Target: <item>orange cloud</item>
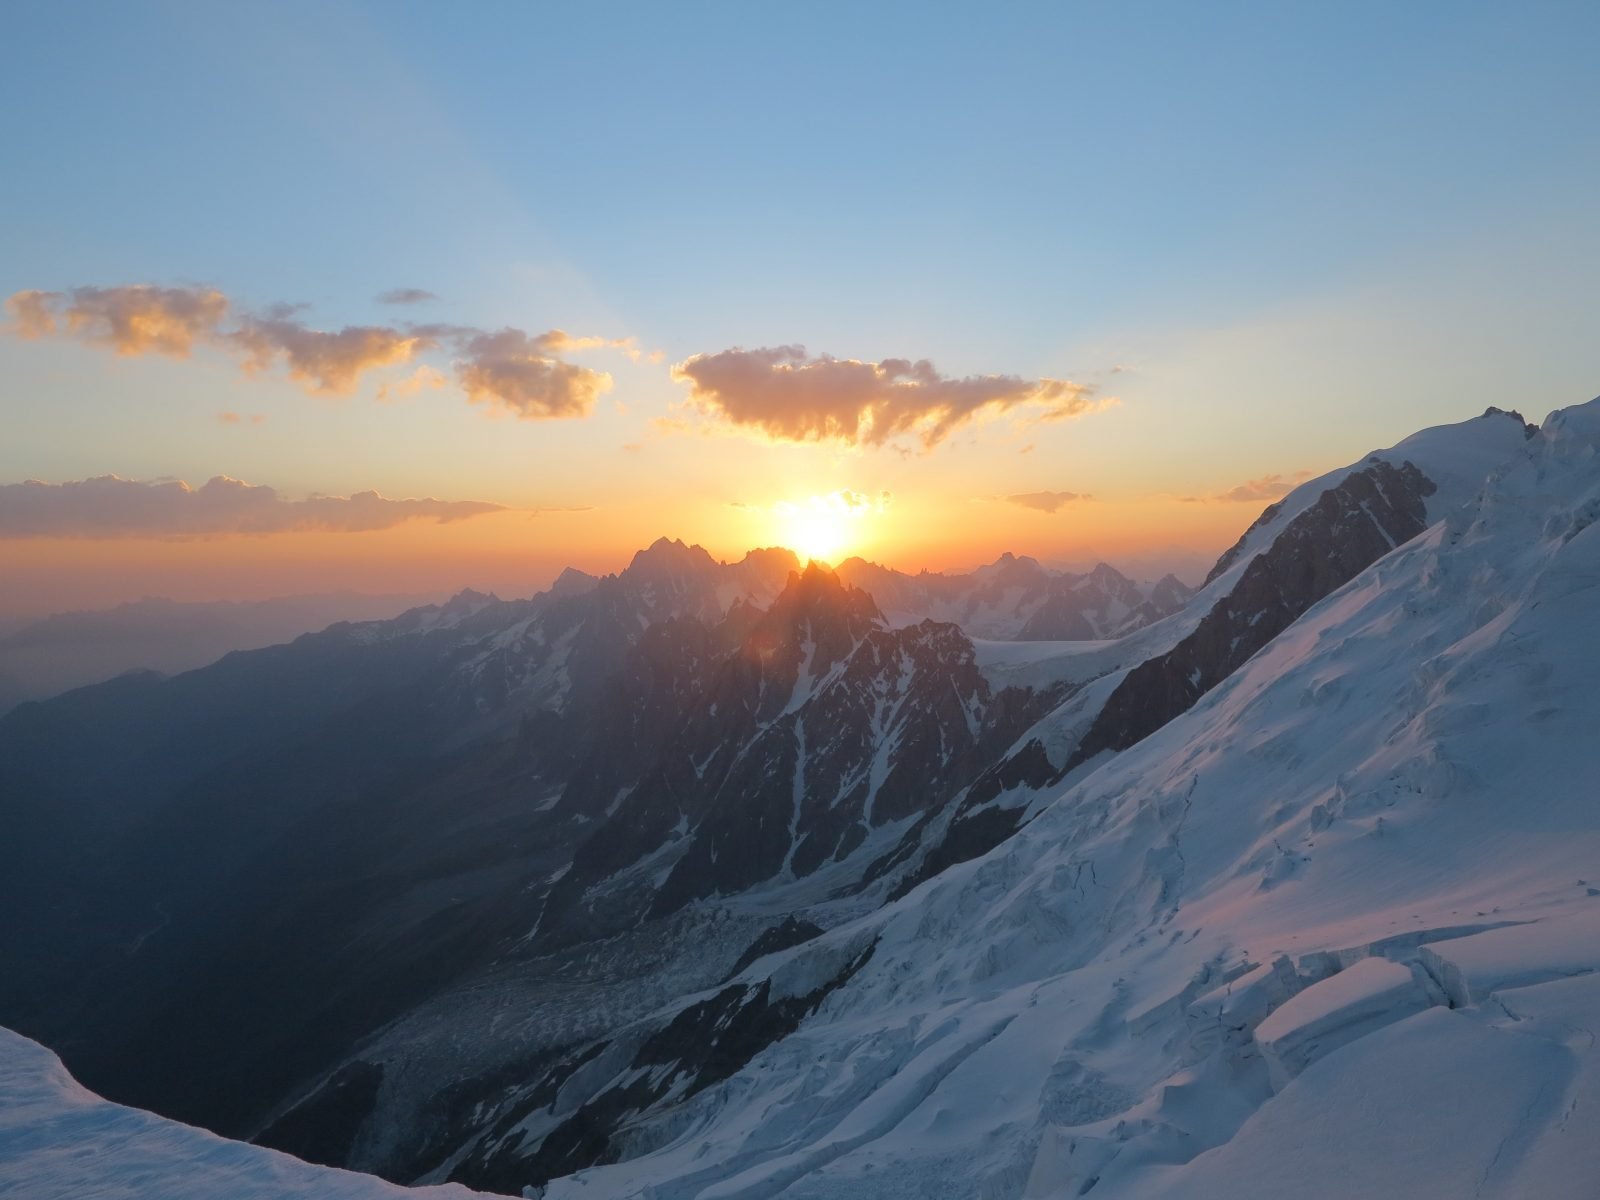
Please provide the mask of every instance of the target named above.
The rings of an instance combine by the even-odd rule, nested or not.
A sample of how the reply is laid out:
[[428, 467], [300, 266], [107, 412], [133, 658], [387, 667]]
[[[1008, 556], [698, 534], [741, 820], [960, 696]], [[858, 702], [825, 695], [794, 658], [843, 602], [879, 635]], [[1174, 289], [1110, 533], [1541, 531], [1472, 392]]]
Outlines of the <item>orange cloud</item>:
[[877, 363], [809, 355], [801, 345], [748, 350], [735, 348], [715, 354], [696, 355], [673, 367], [674, 378], [691, 386], [691, 399], [707, 411], [735, 425], [756, 428], [775, 438], [798, 442], [832, 440], [875, 447], [904, 434], [917, 433], [926, 448], [938, 444], [955, 428], [986, 411], [999, 412], [1025, 405], [1038, 407], [1041, 419], [1059, 419], [1091, 410], [1094, 387], [1061, 380], [1027, 380], [1006, 374], [953, 378], [940, 375], [928, 360], [887, 359]]
[[197, 489], [182, 481], [143, 482], [110, 475], [56, 484], [34, 481], [0, 486], [0, 538], [184, 538], [230, 534], [271, 534], [308, 531], [362, 532], [386, 529], [417, 518], [448, 522], [504, 510], [504, 506], [485, 502], [386, 498], [371, 490], [346, 497], [317, 497], [289, 501], [272, 488], [218, 475]]
[[1313, 472], [1309, 470], [1300, 470], [1286, 474], [1269, 474], [1247, 481], [1228, 490], [1208, 497], [1183, 497], [1189, 501], [1248, 502], [1276, 501], [1313, 476]]
[[14, 322], [12, 332], [20, 337], [32, 340], [54, 335], [56, 331], [56, 317], [51, 307], [62, 298], [59, 293], [36, 290], [26, 290], [15, 293], [6, 300], [6, 307]]
[[1004, 498], [1010, 503], [1048, 513], [1054, 513], [1073, 501], [1092, 499], [1089, 496], [1068, 491], [1040, 491], [1030, 493], [1010, 495]]
[[483, 333], [467, 338], [462, 348], [463, 357], [456, 363], [457, 377], [471, 401], [497, 404], [526, 419], [588, 416], [597, 398], [612, 387], [612, 376], [550, 357], [552, 351], [573, 346], [576, 341], [560, 330], [533, 337], [519, 330], [507, 328], [493, 334]]
[[[557, 328], [535, 336], [511, 327], [492, 333], [469, 327], [444, 324], [363, 325], [331, 330], [314, 329], [295, 314], [301, 306], [277, 305], [230, 320], [230, 301], [216, 289], [138, 284], [105, 288], [77, 288], [66, 294], [34, 290], [15, 292], [6, 302], [15, 334], [24, 338], [65, 337], [107, 346], [127, 355], [156, 353], [185, 358], [197, 343], [207, 343], [235, 356], [244, 372], [254, 375], [282, 365], [292, 381], [314, 394], [346, 394], [354, 390], [367, 372], [408, 363], [427, 351], [447, 346], [456, 355], [455, 372], [470, 401], [495, 403], [526, 419], [588, 416], [597, 398], [613, 386], [610, 374], [565, 362], [557, 356], [563, 352], [606, 347], [637, 357], [634, 339], [575, 336]], [[380, 401], [442, 386], [443, 375], [423, 365], [406, 380], [379, 388]], [[432, 296], [417, 289], [397, 289], [378, 298], [387, 303], [412, 303]]]
[[316, 330], [288, 317], [246, 318], [239, 329], [219, 336], [243, 352], [243, 367], [248, 374], [266, 371], [281, 357], [290, 377], [311, 393], [347, 394], [354, 390], [364, 371], [409, 362], [419, 351], [434, 344], [428, 338], [381, 326], [350, 326], [334, 332]]
[[412, 374], [395, 383], [385, 383], [380, 386], [376, 395], [377, 401], [384, 402], [415, 396], [425, 389], [438, 390], [446, 386], [447, 381], [444, 375], [430, 366], [424, 364], [418, 366]]
[[129, 285], [112, 287], [79, 287], [65, 294], [37, 291], [17, 292], [6, 301], [17, 321], [19, 335], [31, 338], [60, 335], [109, 346], [122, 356], [154, 353], [179, 358], [188, 357], [195, 343], [210, 338], [228, 313], [229, 302], [222, 293], [212, 288]]

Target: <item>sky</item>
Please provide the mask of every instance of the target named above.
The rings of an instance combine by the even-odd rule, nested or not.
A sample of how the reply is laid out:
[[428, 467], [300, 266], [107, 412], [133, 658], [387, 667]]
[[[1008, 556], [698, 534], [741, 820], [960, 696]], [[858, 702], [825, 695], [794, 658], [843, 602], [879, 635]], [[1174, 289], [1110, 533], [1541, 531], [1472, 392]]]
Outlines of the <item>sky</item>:
[[163, 3], [14, 5], [0, 52], [0, 297], [0, 615], [102, 605], [149, 594], [213, 600], [336, 590], [531, 594], [567, 565], [608, 572], [660, 535], [701, 543], [721, 558], [778, 542], [834, 560], [852, 552], [905, 569], [964, 569], [1010, 550], [1067, 567], [1107, 560], [1148, 578], [1172, 568], [1191, 580], [1287, 487], [1427, 426], [1512, 406], [1534, 419], [1600, 391], [1593, 280], [1600, 276], [1599, 8], [1592, 4], [1212, 5]]

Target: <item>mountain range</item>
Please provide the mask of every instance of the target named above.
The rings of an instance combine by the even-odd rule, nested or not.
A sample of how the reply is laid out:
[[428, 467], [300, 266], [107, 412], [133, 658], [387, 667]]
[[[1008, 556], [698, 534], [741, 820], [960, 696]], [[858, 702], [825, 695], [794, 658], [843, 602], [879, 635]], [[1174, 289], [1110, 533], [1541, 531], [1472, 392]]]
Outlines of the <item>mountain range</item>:
[[[8, 865], [0, 881], [0, 1022], [52, 1048], [81, 1082], [112, 1100], [321, 1163], [416, 1182], [554, 1197], [961, 1196], [1590, 1195], [1600, 1164], [1577, 1116], [1600, 1097], [1589, 1022], [1600, 1007], [1600, 826], [1592, 587], [1600, 575], [1600, 400], [1531, 425], [1510, 411], [1428, 430], [1299, 487], [1259, 516], [1195, 591], [1173, 578], [1139, 586], [1105, 565], [1077, 575], [1011, 555], [965, 576], [908, 575], [851, 558], [833, 570], [772, 548], [721, 564], [700, 548], [662, 539], [603, 579], [570, 570], [540, 596], [511, 602], [472, 592], [383, 621], [346, 623], [171, 677], [135, 674], [20, 707], [0, 720], [0, 805]], [[4, 1045], [35, 1075], [60, 1069], [20, 1037]]]
[[229, 652], [277, 644], [341, 621], [369, 621], [392, 617], [423, 602], [424, 597], [337, 593], [276, 598], [251, 602], [181, 602], [156, 596], [99, 610], [62, 612], [39, 618], [17, 618], [0, 622], [0, 715], [26, 700], [43, 699], [133, 670], [147, 670], [170, 674], [202, 667]]

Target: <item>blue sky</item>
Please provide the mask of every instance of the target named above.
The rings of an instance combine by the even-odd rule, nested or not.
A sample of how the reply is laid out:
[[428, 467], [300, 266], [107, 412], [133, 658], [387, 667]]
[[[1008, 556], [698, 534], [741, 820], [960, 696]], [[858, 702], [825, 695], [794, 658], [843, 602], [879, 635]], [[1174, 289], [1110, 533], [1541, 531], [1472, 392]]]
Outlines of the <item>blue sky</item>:
[[[0, 479], [235, 475], [294, 491], [428, 493], [522, 505], [635, 506], [638, 528], [699, 480], [713, 504], [783, 499], [751, 492], [775, 476], [785, 491], [997, 492], [1015, 476], [1028, 431], [982, 429], [934, 452], [760, 446], [697, 435], [626, 458], [685, 397], [669, 366], [699, 352], [791, 344], [862, 361], [928, 357], [945, 374], [1087, 380], [1120, 406], [1039, 431], [1049, 470], [1028, 463], [1026, 483], [1129, 499], [1221, 490], [1246, 477], [1333, 465], [1426, 424], [1520, 403], [1534, 416], [1600, 390], [1591, 286], [1600, 262], [1593, 198], [1600, 193], [1600, 9], [1593, 5], [979, 5], [77, 4], [14, 6], [0, 62], [5, 182], [0, 201], [0, 291], [139, 283], [215, 285], [241, 306], [301, 301], [326, 326], [395, 320], [371, 298], [392, 286], [422, 286], [441, 297], [419, 319], [633, 338], [662, 364], [608, 363], [617, 384], [587, 422], [497, 422], [441, 397], [410, 414], [371, 401], [309, 402], [284, 380], [242, 380], [222, 361], [117, 360], [84, 346], [2, 340]], [[1035, 532], [1052, 551], [1092, 553], [1093, 523]], [[216, 408], [262, 413], [254, 444], [208, 419]]]

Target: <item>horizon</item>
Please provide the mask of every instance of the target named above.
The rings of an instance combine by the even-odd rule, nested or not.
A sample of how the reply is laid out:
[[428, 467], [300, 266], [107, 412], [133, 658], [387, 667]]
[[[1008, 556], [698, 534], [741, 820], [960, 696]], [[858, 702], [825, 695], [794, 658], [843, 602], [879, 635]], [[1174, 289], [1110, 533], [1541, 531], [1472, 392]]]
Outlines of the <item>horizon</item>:
[[845, 554], [835, 561], [803, 554], [792, 547], [776, 544], [749, 547], [741, 553], [721, 556], [693, 540], [663, 535], [634, 550], [619, 565], [597, 572], [567, 564], [530, 590], [505, 593], [468, 583], [433, 591], [366, 591], [347, 587], [315, 592], [302, 592], [243, 597], [184, 597], [158, 593], [142, 593], [94, 607], [60, 608], [8, 611], [0, 608], [0, 619], [11, 625], [58, 617], [106, 613], [142, 605], [206, 606], [211, 605], [259, 605], [344, 598], [415, 600], [419, 606], [438, 605], [464, 593], [484, 594], [499, 600], [525, 599], [549, 590], [565, 572], [575, 571], [595, 579], [620, 576], [636, 557], [660, 542], [675, 543], [691, 550], [702, 549], [718, 566], [730, 566], [762, 552], [782, 552], [794, 557], [799, 571], [814, 563], [833, 573], [853, 561], [915, 577], [923, 574], [957, 578], [1009, 560], [1032, 560], [1052, 574], [1087, 575], [1100, 565], [1109, 566], [1137, 584], [1153, 584], [1169, 574], [1190, 588], [1198, 588], [1200, 578], [1214, 562], [1216, 556], [1196, 566], [1197, 574], [1176, 569], [1153, 573], [1100, 558], [1064, 562], [1046, 560], [1024, 552], [1003, 550], [991, 560], [934, 570], [924, 567], [911, 570], [859, 554]]

